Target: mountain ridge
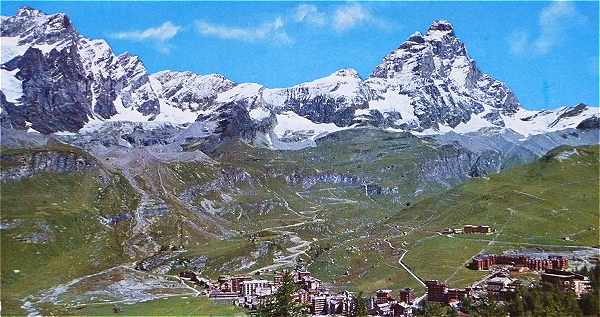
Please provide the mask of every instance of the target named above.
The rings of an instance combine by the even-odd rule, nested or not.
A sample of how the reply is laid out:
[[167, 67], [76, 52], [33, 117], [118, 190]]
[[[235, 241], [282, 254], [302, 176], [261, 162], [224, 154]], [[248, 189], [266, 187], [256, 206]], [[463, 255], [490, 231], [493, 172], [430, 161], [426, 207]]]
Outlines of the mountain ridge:
[[[424, 36], [417, 31], [384, 58], [367, 78], [362, 79], [355, 69], [341, 69], [327, 76], [285, 88], [270, 88], [254, 83], [236, 83], [219, 74], [164, 71], [150, 74], [139, 57], [126, 53], [115, 55], [106, 41], [88, 39], [80, 35], [64, 13], [48, 15], [36, 9], [23, 7], [13, 16], [2, 17], [2, 86], [0, 90], [0, 117], [3, 127], [32, 130], [46, 134], [58, 132], [78, 132], [108, 121], [165, 122], [176, 125], [199, 125], [210, 134], [227, 132], [252, 142], [266, 134], [268, 140], [265, 145], [275, 148], [295, 148], [312, 142], [317, 138], [340, 129], [368, 126], [427, 135], [453, 132], [466, 133], [492, 127], [510, 129], [525, 136], [578, 127], [586, 119], [582, 126], [596, 128], [598, 110], [583, 104], [551, 111], [533, 111], [524, 109], [508, 86], [481, 72], [449, 22], [442, 20], [434, 21]], [[292, 129], [283, 125], [291, 120], [297, 122]], [[34, 72], [27, 69], [43, 70]]]

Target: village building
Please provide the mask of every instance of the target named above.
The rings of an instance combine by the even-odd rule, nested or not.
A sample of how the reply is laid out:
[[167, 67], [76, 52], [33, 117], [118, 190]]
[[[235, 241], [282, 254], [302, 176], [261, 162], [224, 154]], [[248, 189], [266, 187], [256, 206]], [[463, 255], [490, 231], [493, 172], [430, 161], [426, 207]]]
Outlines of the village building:
[[323, 315], [327, 313], [327, 295], [319, 295], [315, 296], [312, 296], [311, 303], [311, 313], [314, 315]]
[[402, 301], [400, 302], [396, 302], [391, 305], [392, 315], [392, 316], [397, 317], [408, 317], [413, 315], [412, 312], [412, 308], [411, 304]]
[[590, 282], [588, 278], [580, 274], [565, 271], [549, 269], [541, 274], [541, 279], [542, 283], [548, 285], [552, 285], [556, 287], [560, 290], [564, 292], [573, 292], [578, 298], [590, 291]]
[[400, 290], [400, 302], [403, 302], [408, 304], [411, 305], [414, 303], [415, 297], [414, 290], [411, 288], [405, 288]]
[[447, 228], [441, 231], [440, 233], [445, 235], [452, 234], [490, 234], [496, 231], [491, 226], [485, 225], [473, 225], [467, 224], [469, 225], [464, 225], [463, 228]]
[[380, 304], [387, 303], [394, 300], [392, 296], [392, 290], [386, 289], [382, 289], [384, 290], [377, 290], [376, 293], [375, 302], [376, 304]]
[[427, 289], [427, 295], [426, 300], [431, 302], [435, 302], [442, 303], [454, 306], [459, 303], [463, 297], [467, 296], [471, 296], [471, 289], [469, 288], [462, 289], [450, 288], [444, 283], [440, 282], [436, 280], [429, 280], [425, 282]]
[[338, 315], [349, 316], [352, 312], [356, 304], [356, 300], [352, 293], [346, 291], [339, 294], [326, 294], [314, 295], [311, 297], [311, 301], [310, 310], [313, 315]]
[[524, 267], [534, 271], [540, 271], [548, 269], [562, 270], [566, 270], [569, 266], [567, 258], [562, 256], [550, 256], [546, 258], [536, 258], [525, 255], [481, 255], [473, 258], [468, 267], [475, 270], [488, 270], [493, 266], [500, 265], [516, 267]]
[[235, 276], [230, 279], [231, 287], [231, 292], [236, 293], [241, 293], [242, 291], [242, 284], [244, 281], [248, 281], [252, 280], [252, 278], [248, 276]]
[[259, 296], [263, 296], [272, 294], [274, 289], [274, 285], [272, 281], [264, 280], [246, 280], [241, 282], [240, 287], [241, 285], [241, 291], [240, 295], [244, 297]]
[[329, 296], [327, 304], [328, 306], [328, 314], [337, 315], [349, 316], [353, 311], [356, 304], [356, 300], [354, 296], [349, 292], [345, 291], [342, 293]]
[[490, 226], [484, 225], [464, 225], [463, 228], [463, 233], [466, 234], [489, 234], [493, 232], [492, 228]]
[[407, 317], [412, 316], [412, 306], [404, 302], [399, 302], [394, 300], [389, 302], [379, 304], [375, 303], [373, 307], [370, 310], [370, 315], [378, 316], [401, 317]]
[[508, 276], [508, 274], [501, 273], [489, 278], [486, 282], [486, 286], [487, 296], [496, 300], [507, 300], [511, 294], [515, 292], [519, 284], [519, 281]]

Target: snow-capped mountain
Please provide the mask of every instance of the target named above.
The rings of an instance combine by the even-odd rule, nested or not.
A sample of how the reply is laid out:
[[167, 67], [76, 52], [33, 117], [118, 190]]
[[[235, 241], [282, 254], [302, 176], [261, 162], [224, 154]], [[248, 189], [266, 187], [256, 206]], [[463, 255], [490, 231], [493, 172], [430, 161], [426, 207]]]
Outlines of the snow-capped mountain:
[[506, 85], [480, 72], [474, 61], [468, 54], [463, 43], [456, 37], [452, 25], [445, 21], [435, 21], [424, 36], [418, 32], [412, 35], [397, 49], [385, 57], [382, 63], [377, 66], [366, 82], [376, 92], [377, 98], [371, 102], [372, 108], [382, 109], [385, 117], [386, 110], [391, 115], [398, 113], [400, 117], [392, 125], [413, 130], [430, 129], [435, 132], [445, 126], [454, 128], [460, 124], [469, 122], [475, 115], [495, 125], [504, 126], [500, 114], [511, 114], [521, 107], [518, 100]]
[[234, 87], [235, 83], [219, 74], [200, 75], [190, 72], [182, 72], [162, 71], [150, 76], [154, 91], [158, 93], [161, 100], [183, 110], [189, 110], [195, 112], [205, 110], [213, 103], [219, 94]]
[[118, 56], [114, 55], [109, 45], [104, 40], [89, 40], [79, 35], [66, 15], [62, 14], [47, 15], [38, 10], [25, 7], [18, 10], [16, 16], [2, 17], [2, 22], [0, 43], [2, 48], [1, 74], [2, 87], [0, 97], [0, 104], [2, 108], [2, 125], [17, 128], [30, 128], [43, 133], [62, 131], [79, 131], [87, 121], [104, 120], [120, 115], [124, 119], [131, 117], [122, 113], [133, 112], [134, 116], [149, 120], [160, 113], [158, 97], [152, 89], [147, 71], [139, 58], [125, 53]]
[[198, 132], [197, 138], [209, 138], [211, 143], [230, 137], [240, 137], [278, 148], [295, 148], [313, 143], [316, 138], [341, 129], [370, 126], [419, 134], [466, 133], [485, 128], [511, 129], [524, 136], [571, 128], [598, 128], [598, 110], [582, 104], [549, 111], [530, 111], [523, 108], [514, 94], [505, 84], [480, 71], [457, 36], [451, 24], [445, 21], [435, 21], [424, 35], [417, 32], [384, 58], [368, 78], [362, 79], [354, 69], [343, 69], [323, 78], [286, 88], [269, 88], [253, 83], [236, 83], [218, 74], [201, 75], [188, 72], [165, 71], [150, 75], [138, 57], [126, 53], [116, 56], [105, 41], [88, 39], [78, 34], [67, 17], [63, 13], [48, 15], [32, 8], [21, 8], [15, 16], [2, 17], [1, 38], [2, 49], [0, 99], [2, 127], [30, 129], [43, 133], [90, 131], [108, 121], [128, 121], [194, 125], [187, 136]]

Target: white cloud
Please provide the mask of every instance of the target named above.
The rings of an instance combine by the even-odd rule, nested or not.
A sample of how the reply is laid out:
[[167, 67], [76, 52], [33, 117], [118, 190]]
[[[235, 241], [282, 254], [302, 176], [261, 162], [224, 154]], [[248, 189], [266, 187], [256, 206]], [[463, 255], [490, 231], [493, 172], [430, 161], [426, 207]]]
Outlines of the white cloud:
[[364, 23], [370, 21], [374, 19], [370, 12], [364, 7], [358, 4], [353, 4], [351, 5], [347, 5], [337, 8], [334, 14], [333, 23], [334, 28], [339, 31], [344, 31], [349, 29], [359, 24]]
[[551, 4], [543, 9], [540, 15], [539, 19], [540, 33], [538, 37], [534, 40], [533, 45], [534, 49], [541, 54], [545, 54], [547, 53], [558, 44], [564, 35], [564, 29], [571, 20], [579, 18], [579, 13], [577, 12], [573, 3], [563, 1], [559, 1]]
[[539, 29], [536, 36], [531, 37], [529, 33], [522, 30], [514, 32], [509, 38], [510, 49], [513, 54], [518, 54], [533, 53], [541, 55], [547, 54], [553, 49], [559, 46], [566, 36], [566, 30], [570, 25], [585, 22], [586, 17], [577, 12], [574, 3], [563, 1], [555, 1], [542, 9], [538, 18], [538, 23]]
[[252, 27], [236, 27], [214, 24], [204, 21], [196, 21], [195, 26], [198, 33], [205, 36], [211, 36], [223, 39], [229, 39], [252, 42], [265, 40], [269, 40], [284, 44], [289, 44], [293, 42], [285, 30], [285, 22], [282, 17], [278, 17], [273, 20], [265, 22], [258, 26]]
[[139, 41], [151, 40], [161, 42], [165, 42], [169, 40], [175, 36], [182, 28], [176, 25], [169, 21], [168, 21], [157, 27], [150, 28], [143, 30], [139, 30], [122, 32], [114, 33], [113, 36], [114, 38], [126, 40]]
[[383, 29], [388, 29], [392, 25], [384, 19], [375, 15], [366, 7], [357, 3], [340, 6], [336, 9], [333, 15], [332, 24], [334, 29], [339, 32], [342, 32], [361, 25], [366, 25]]
[[387, 28], [391, 25], [387, 21], [374, 15], [369, 8], [358, 3], [348, 3], [336, 7], [332, 10], [323, 10], [312, 4], [301, 4], [294, 8], [290, 16], [292, 21], [299, 23], [303, 23], [321, 27], [326, 26], [333, 29], [338, 32], [343, 32], [361, 25], [367, 25], [380, 28]]
[[293, 12], [292, 17], [295, 22], [304, 22], [318, 26], [323, 26], [326, 22], [326, 18], [325, 13], [321, 12], [315, 5], [309, 4], [302, 4], [294, 8]]
[[294, 44], [294, 40], [288, 33], [285, 27], [292, 26], [309, 25], [328, 30], [332, 29], [338, 32], [342, 32], [361, 25], [367, 25], [382, 28], [387, 28], [391, 25], [386, 21], [376, 17], [368, 8], [357, 3], [349, 3], [325, 10], [313, 4], [299, 4], [286, 13], [273, 19], [254, 26], [235, 26], [213, 23], [203, 20], [195, 20], [195, 29], [202, 36], [250, 42], [269, 41], [281, 44]]

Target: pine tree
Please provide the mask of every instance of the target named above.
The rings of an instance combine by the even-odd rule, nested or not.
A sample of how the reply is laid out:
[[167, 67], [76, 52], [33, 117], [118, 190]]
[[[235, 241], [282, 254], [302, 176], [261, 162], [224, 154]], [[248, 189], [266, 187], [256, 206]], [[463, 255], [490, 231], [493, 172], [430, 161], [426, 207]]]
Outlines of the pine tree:
[[297, 289], [292, 276], [289, 272], [283, 272], [282, 284], [275, 293], [266, 299], [264, 304], [258, 309], [258, 315], [262, 317], [294, 317], [305, 316], [304, 311], [305, 307], [294, 298]]
[[423, 309], [417, 312], [416, 316], [433, 317], [447, 317], [450, 313], [451, 309], [450, 308], [439, 303], [433, 303], [429, 302], [424, 305]]
[[367, 300], [364, 296], [362, 291], [360, 291], [357, 296], [357, 300], [353, 315], [351, 316], [362, 317], [368, 316], [368, 305]]
[[496, 302], [497, 301], [490, 300], [488, 299], [479, 304], [476, 308], [476, 312], [475, 316], [488, 317], [505, 316], [508, 314], [507, 313], [504, 307]]

